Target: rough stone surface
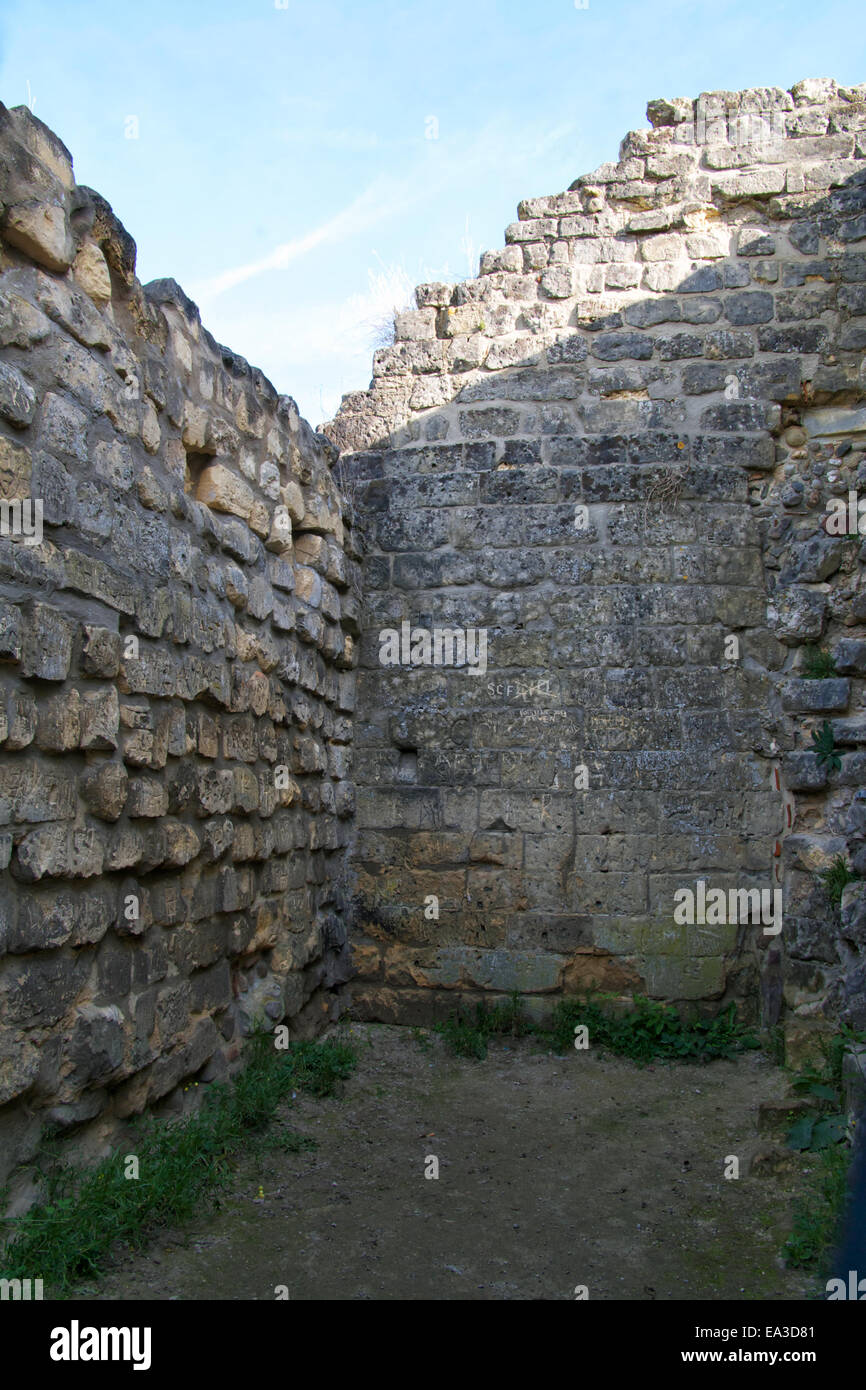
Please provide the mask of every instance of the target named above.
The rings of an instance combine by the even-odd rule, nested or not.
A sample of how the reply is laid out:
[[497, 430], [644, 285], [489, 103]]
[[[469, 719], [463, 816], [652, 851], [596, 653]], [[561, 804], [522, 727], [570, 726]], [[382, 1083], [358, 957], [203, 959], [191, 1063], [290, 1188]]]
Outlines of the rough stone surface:
[[[0, 1104], [12, 1118], [0, 1172], [21, 1193], [42, 1121], [101, 1136], [189, 1081], [226, 1075], [258, 1021], [308, 1035], [342, 1010], [354, 968], [360, 1012], [390, 1021], [442, 1016], [458, 1002], [519, 992], [546, 1004], [575, 991], [645, 992], [707, 1015], [734, 999], [744, 1018], [783, 1026], [792, 1061], [840, 1018], [863, 1027], [866, 968], [862, 895], [852, 884], [836, 908], [820, 877], [839, 854], [866, 877], [866, 552], [857, 501], [866, 484], [866, 91], [813, 80], [796, 86], [649, 103], [650, 129], [627, 134], [620, 156], [553, 196], [523, 201], [504, 241], [465, 283], [424, 285], [373, 362], [371, 388], [347, 395], [335, 420], [317, 434], [255, 368], [213, 339], [176, 281], [138, 282], [135, 244], [100, 194], [76, 185], [69, 153], [25, 108], [0, 113], [0, 155], [13, 174], [0, 217], [0, 1015]], [[768, 936], [757, 923], [678, 920], [675, 895], [702, 883], [728, 893], [781, 892], [783, 931]], [[40, 534], [25, 529], [24, 502], [40, 503]]]
[[[343, 450], [340, 469], [366, 533], [365, 591], [358, 700], [355, 958], [368, 1017], [416, 1019], [426, 989], [431, 1017], [462, 991], [637, 989], [709, 1012], [733, 997], [744, 1014], [773, 1025], [783, 1013], [792, 1052], [840, 1015], [854, 1021], [865, 972], [859, 935], [846, 939], [818, 876], [840, 851], [866, 871], [866, 835], [845, 820], [864, 773], [865, 546], [854, 528], [829, 526], [832, 509], [866, 487], [865, 333], [866, 92], [825, 82], [649, 103], [650, 130], [627, 134], [618, 160], [576, 180], [569, 192], [522, 202], [503, 251], [485, 253], [476, 280], [417, 289], [418, 312], [437, 306], [436, 331], [406, 315], [397, 345], [376, 354], [370, 390], [349, 395], [326, 431]], [[754, 925], [676, 925], [673, 895], [701, 880], [726, 890], [762, 889], [783, 894], [783, 929], [776, 940]], [[411, 652], [411, 632], [438, 628], [486, 631], [488, 667], [482, 676]], [[410, 652], [383, 665], [380, 634], [409, 623]], [[830, 720], [842, 766], [817, 758], [813, 737]], [[822, 678], [806, 674], [817, 645], [825, 652]]]
[[[0, 1118], [24, 1106], [33, 1123], [3, 1127], [0, 1185], [9, 1180], [12, 1200], [27, 1192], [26, 1165], [34, 1150], [15, 1138], [48, 1121], [77, 1144], [88, 1127], [105, 1143], [124, 1117], [143, 1110], [207, 1067], [212, 1078], [240, 1064], [239, 999], [247, 1000], [246, 1029], [283, 1020], [305, 1036], [341, 1012], [349, 970], [342, 868], [354, 802], [351, 788], [352, 710], [360, 573], [349, 517], [331, 474], [336, 451], [256, 369], [215, 342], [178, 286], [166, 280], [144, 288], [135, 280], [135, 245], [100, 195], [77, 186], [60, 142], [22, 107], [13, 118], [0, 107], [0, 164], [33, 175], [5, 191], [0, 243], [0, 727]], [[15, 534], [24, 500], [43, 505], [41, 534]], [[305, 579], [294, 597], [293, 526], [299, 543], [316, 542], [298, 571]], [[273, 523], [281, 536], [277, 555], [264, 547]], [[295, 628], [315, 602], [315, 625]]]

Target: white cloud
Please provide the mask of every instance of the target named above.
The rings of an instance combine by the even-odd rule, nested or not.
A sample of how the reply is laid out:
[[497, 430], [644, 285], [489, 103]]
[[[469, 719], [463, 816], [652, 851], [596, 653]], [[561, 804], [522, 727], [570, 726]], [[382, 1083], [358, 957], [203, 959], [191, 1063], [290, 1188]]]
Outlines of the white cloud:
[[388, 186], [394, 182], [380, 176], [349, 204], [325, 222], [303, 235], [281, 244], [260, 260], [229, 269], [209, 279], [191, 285], [189, 293], [200, 306], [205, 305], [227, 291], [252, 278], [268, 272], [285, 269], [292, 262], [325, 243], [341, 241], [362, 231], [399, 209], [394, 204], [394, 189]]
[[[314, 422], [332, 418], [345, 391], [364, 389], [370, 381], [372, 350], [381, 344], [380, 334], [394, 310], [414, 305], [414, 285], [434, 279], [452, 280], [477, 273], [477, 252], [468, 217], [459, 244], [469, 263], [450, 269], [447, 264], [407, 266], [399, 261], [384, 262], [373, 250], [374, 265], [367, 264], [367, 287], [340, 299], [293, 302], [294, 277], [280, 286], [267, 278], [259, 287], [254, 303], [246, 293], [234, 295], [227, 292], [253, 278], [271, 276], [324, 245], [357, 240], [361, 232], [399, 220], [409, 238], [418, 209], [441, 196], [444, 189], [466, 188], [480, 172], [530, 165], [543, 151], [573, 137], [573, 124], [542, 131], [528, 127], [515, 130], [501, 122], [488, 124], [469, 141], [442, 141], [431, 158], [426, 150], [402, 176], [380, 175], [347, 206], [312, 230], [277, 247], [265, 257], [225, 271], [188, 289], [193, 299], [202, 307], [204, 322], [220, 341], [229, 343], [269, 376], [278, 389], [295, 395], [304, 414]], [[566, 183], [574, 177], [565, 161]], [[527, 193], [556, 191], [542, 188]]]
[[324, 244], [344, 241], [418, 204], [434, 198], [457, 177], [464, 179], [475, 168], [495, 168], [522, 158], [536, 158], [546, 149], [564, 139], [574, 128], [572, 122], [541, 132], [530, 130], [515, 132], [498, 123], [491, 123], [462, 145], [457, 137], [442, 142], [432, 167], [429, 158], [419, 159], [413, 168], [402, 176], [380, 175], [353, 201], [325, 222], [301, 236], [281, 244], [263, 258], [226, 270], [211, 278], [191, 285], [188, 293], [202, 308], [227, 291], [257, 276], [285, 269], [293, 262]]

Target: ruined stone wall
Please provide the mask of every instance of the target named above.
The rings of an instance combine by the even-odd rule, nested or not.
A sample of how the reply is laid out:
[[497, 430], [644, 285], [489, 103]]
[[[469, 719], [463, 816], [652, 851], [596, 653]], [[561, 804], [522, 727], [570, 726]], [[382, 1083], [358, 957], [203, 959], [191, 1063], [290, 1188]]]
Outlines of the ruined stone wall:
[[231, 1066], [252, 1026], [286, 1019], [296, 1034], [309, 1034], [338, 1013], [349, 969], [339, 876], [354, 796], [349, 777], [358, 565], [331, 471], [337, 452], [258, 371], [214, 341], [174, 281], [138, 284], [133, 242], [100, 196], [75, 184], [69, 153], [26, 108], [0, 109], [0, 785], [0, 1182], [10, 1177], [13, 1198], [27, 1200], [20, 1178], [46, 1130], [100, 1144], [123, 1119], [158, 1101], [179, 1106], [191, 1079], [210, 1081]]
[[[474, 281], [420, 286], [416, 310], [397, 316], [395, 345], [376, 353], [372, 389], [347, 397], [328, 435], [315, 434], [263, 376], [214, 341], [175, 282], [137, 283], [134, 244], [102, 197], [75, 184], [69, 152], [26, 109], [0, 110], [0, 1173], [26, 1202], [26, 1169], [47, 1129], [97, 1147], [145, 1106], [181, 1106], [190, 1078], [208, 1081], [232, 1066], [255, 1019], [308, 1033], [341, 1010], [350, 973], [345, 917], [354, 919], [355, 1005], [366, 1016], [411, 1021], [517, 988], [539, 1013], [563, 990], [642, 991], [705, 1012], [734, 997], [747, 1016], [784, 1024], [791, 1056], [839, 1017], [866, 1027], [866, 893], [855, 878], [834, 905], [818, 875], [839, 859], [866, 878], [866, 553], [856, 521], [858, 490], [866, 496], [866, 91], [823, 82], [649, 104], [652, 129], [627, 135], [619, 158], [554, 197], [528, 200]], [[702, 879], [711, 887], [782, 890], [781, 933], [743, 922], [677, 923], [674, 894]], [[424, 648], [438, 628], [479, 640], [472, 671]], [[353, 810], [353, 720], [359, 793], [352, 885], [343, 876]], [[829, 508], [854, 493], [855, 525], [838, 535]], [[812, 735], [828, 722], [834, 755], [820, 762]]]
[[[866, 244], [866, 90], [811, 80], [794, 86], [649, 103], [650, 129], [627, 135], [618, 159], [577, 180], [566, 193], [523, 201], [502, 249], [484, 254], [477, 279], [418, 287], [416, 309], [396, 317], [394, 345], [375, 353], [371, 390], [348, 396], [327, 432], [343, 450], [342, 475], [366, 519], [365, 608], [357, 730], [357, 1002], [371, 1017], [413, 1019], [452, 1008], [457, 998], [520, 989], [542, 1010], [558, 992], [593, 987], [641, 991], [706, 1011], [735, 996], [746, 1014], [772, 1025], [784, 1017], [790, 1048], [841, 1015], [864, 1026], [864, 921], [860, 886], [847, 887], [840, 915], [817, 876], [840, 853], [866, 873], [863, 773], [866, 591], [860, 538], [827, 535], [828, 499], [866, 485]], [[674, 920], [675, 892], [707, 886], [784, 892], [782, 932], [736, 922], [685, 925]], [[487, 674], [424, 662], [424, 643], [393, 667], [380, 635], [407, 622], [413, 630], [485, 628], [488, 637]], [[811, 733], [830, 719], [842, 767], [816, 760]], [[830, 679], [803, 679], [812, 643], [836, 654]]]

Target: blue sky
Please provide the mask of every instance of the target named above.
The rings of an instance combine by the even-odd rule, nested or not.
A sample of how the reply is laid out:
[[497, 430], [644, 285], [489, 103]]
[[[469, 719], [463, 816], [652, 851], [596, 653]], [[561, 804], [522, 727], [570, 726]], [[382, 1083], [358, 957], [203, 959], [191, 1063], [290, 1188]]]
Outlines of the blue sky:
[[8, 107], [26, 103], [65, 141], [74, 155], [77, 180], [105, 195], [137, 242], [140, 280], [172, 275], [196, 301], [210, 332], [264, 370], [278, 389], [294, 396], [313, 425], [330, 418], [343, 392], [367, 387], [376, 325], [423, 280], [474, 275], [480, 251], [499, 246], [521, 198], [556, 192], [615, 153], [625, 131], [644, 126], [648, 99], [751, 86], [789, 86], [804, 76], [832, 76], [842, 83], [866, 82], [866, 31], [861, 0], [652, 0], [593, 0], [579, 10], [573, 0], [312, 0], [150, 0], [145, 6], [110, 0], [2, 0], [0, 7], [0, 98]]

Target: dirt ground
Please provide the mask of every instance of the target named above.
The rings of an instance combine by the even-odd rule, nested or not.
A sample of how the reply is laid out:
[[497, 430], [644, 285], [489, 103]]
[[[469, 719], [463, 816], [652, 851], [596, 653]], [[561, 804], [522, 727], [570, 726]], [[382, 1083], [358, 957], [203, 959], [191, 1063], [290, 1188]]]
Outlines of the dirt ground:
[[[768, 1141], [756, 1131], [758, 1104], [785, 1096], [785, 1078], [761, 1053], [748, 1053], [734, 1061], [641, 1067], [620, 1058], [587, 1050], [556, 1058], [531, 1040], [495, 1039], [485, 1062], [457, 1059], [434, 1034], [421, 1046], [409, 1028], [354, 1023], [333, 1031], [349, 1036], [358, 1051], [358, 1068], [338, 1099], [316, 1100], [300, 1095], [282, 1114], [281, 1124], [316, 1141], [316, 1150], [243, 1159], [221, 1208], [184, 1228], [163, 1233], [147, 1253], [124, 1258], [104, 1280], [75, 1294], [82, 1299], [273, 1300], [282, 1284], [292, 1300], [571, 1300], [584, 1285], [591, 1300], [788, 1300], [806, 1297], [810, 1284], [799, 1272], [785, 1271], [778, 1253], [790, 1222], [790, 1199], [800, 1180], [796, 1168], [781, 1177], [748, 1175], [748, 1157]], [[740, 1179], [723, 1177], [728, 1155], [740, 1157]], [[439, 1179], [424, 1177], [429, 1155], [439, 1158]]]

